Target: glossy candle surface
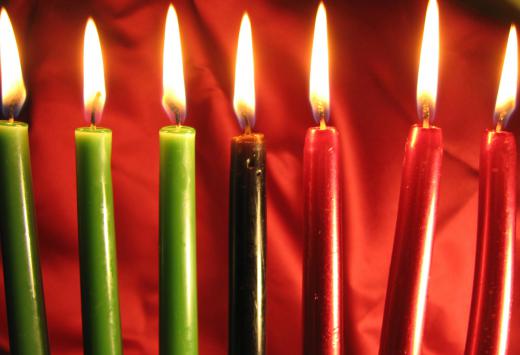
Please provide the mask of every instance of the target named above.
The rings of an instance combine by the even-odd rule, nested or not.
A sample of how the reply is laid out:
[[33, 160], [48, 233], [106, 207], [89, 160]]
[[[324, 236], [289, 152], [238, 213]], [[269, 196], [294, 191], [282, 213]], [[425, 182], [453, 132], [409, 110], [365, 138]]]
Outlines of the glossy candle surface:
[[167, 126], [160, 129], [160, 237], [159, 241], [160, 259], [160, 309], [159, 313], [160, 325], [160, 355], [172, 354], [198, 355], [197, 288], [196, 255], [196, 210], [195, 187], [195, 131], [192, 127], [180, 126]]
[[303, 289], [304, 315], [304, 331], [303, 348], [305, 354], [315, 354], [340, 355], [344, 353], [342, 292], [343, 284], [341, 229], [341, 204], [339, 154], [340, 154], [339, 135], [335, 128], [329, 127], [322, 129], [314, 127], [307, 131], [304, 148], [304, 189], [305, 247]]
[[117, 355], [122, 354], [122, 347], [117, 272], [116, 248], [114, 221], [112, 183], [111, 172], [111, 150], [112, 134], [111, 130], [102, 128], [79, 128], [75, 130], [78, 219], [80, 266], [82, 301], [83, 338], [85, 355]]
[[230, 223], [229, 227], [230, 247], [230, 275], [229, 284], [230, 309], [229, 354], [234, 355], [245, 354], [252, 355], [265, 353], [265, 301], [266, 231], [265, 178], [266, 173], [264, 139], [262, 134], [245, 134], [233, 138], [231, 146], [230, 199]]
[[425, 128], [415, 125], [411, 129], [405, 149], [397, 222], [387, 292], [379, 355], [418, 355], [420, 351], [429, 274], [432, 252], [439, 181], [442, 158], [442, 131], [436, 127]]
[[32, 183], [28, 134], [28, 125], [24, 123], [0, 121], [0, 225], [1, 243], [4, 271], [5, 289], [10, 345], [10, 353], [15, 354], [40, 355], [49, 353], [49, 349], [37, 238], [37, 231], [32, 190]]
[[483, 138], [481, 146], [480, 167], [479, 207], [478, 224], [477, 249], [472, 303], [465, 355], [478, 355], [482, 354], [497, 355], [505, 355], [507, 351], [512, 294], [516, 207], [516, 145], [514, 135], [509, 132], [487, 131]]

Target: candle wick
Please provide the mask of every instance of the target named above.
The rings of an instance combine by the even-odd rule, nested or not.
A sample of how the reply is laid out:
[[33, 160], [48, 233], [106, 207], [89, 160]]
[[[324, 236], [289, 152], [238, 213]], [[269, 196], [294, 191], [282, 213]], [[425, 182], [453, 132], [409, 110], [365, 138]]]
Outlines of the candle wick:
[[317, 104], [317, 116], [319, 117], [319, 121], [320, 127], [321, 130], [326, 129], [327, 125], [326, 124], [326, 120], [327, 110], [325, 107], [324, 103], [321, 101], [320, 100]]
[[182, 119], [180, 110], [178, 108], [174, 108], [174, 112], [175, 120], [177, 126], [181, 126], [182, 124]]
[[95, 127], [96, 122], [95, 111], [93, 110], [91, 114], [91, 118], [90, 123], [91, 123], [91, 127]]
[[427, 103], [423, 103], [422, 108], [422, 124], [423, 128], [428, 128], [430, 127], [431, 109], [430, 105]]
[[496, 133], [497, 132], [501, 132], [503, 128], [503, 123], [506, 115], [503, 111], [499, 114], [495, 128]]
[[252, 131], [251, 127], [249, 123], [249, 120], [246, 120], [246, 125], [244, 129], [244, 134], [249, 135], [253, 132]]
[[15, 120], [14, 118], [15, 116], [15, 110], [13, 106], [11, 105], [10, 104], [8, 111], [8, 122], [9, 124], [13, 124]]
[[323, 130], [327, 128], [326, 122], [323, 116], [320, 120], [320, 130]]
[[244, 134], [248, 135], [252, 133], [251, 121], [249, 115], [242, 113], [241, 115], [245, 123], [244, 130]]

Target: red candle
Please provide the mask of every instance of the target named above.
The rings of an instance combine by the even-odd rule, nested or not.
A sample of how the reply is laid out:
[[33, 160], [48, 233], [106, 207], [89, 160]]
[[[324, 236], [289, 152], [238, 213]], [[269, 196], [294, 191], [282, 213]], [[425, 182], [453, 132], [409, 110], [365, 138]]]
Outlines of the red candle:
[[311, 69], [310, 90], [310, 98], [315, 120], [321, 125], [309, 129], [306, 136], [304, 150], [305, 249], [303, 291], [304, 313], [304, 325], [303, 346], [305, 354], [343, 354], [342, 299], [342, 285], [341, 208], [339, 153], [339, 134], [334, 127], [327, 126], [329, 98], [328, 54], [325, 5], [320, 4], [316, 19]]
[[486, 131], [482, 139], [480, 165], [479, 211], [478, 222], [477, 249], [472, 303], [465, 355], [487, 354], [492, 355], [503, 355], [507, 353], [513, 274], [516, 204], [516, 143], [513, 134], [501, 130], [506, 126], [507, 121], [515, 106], [517, 79], [517, 39], [515, 27], [512, 25], [510, 33], [495, 112], [495, 129]]
[[431, 125], [436, 96], [439, 48], [438, 9], [436, 1], [432, 0], [428, 6], [422, 45], [417, 94], [418, 110], [422, 120], [422, 125], [414, 125], [411, 129], [406, 145], [403, 166], [399, 205], [394, 244], [387, 291], [379, 355], [417, 355], [420, 351], [429, 273], [431, 259], [442, 155], [442, 133], [440, 129]]

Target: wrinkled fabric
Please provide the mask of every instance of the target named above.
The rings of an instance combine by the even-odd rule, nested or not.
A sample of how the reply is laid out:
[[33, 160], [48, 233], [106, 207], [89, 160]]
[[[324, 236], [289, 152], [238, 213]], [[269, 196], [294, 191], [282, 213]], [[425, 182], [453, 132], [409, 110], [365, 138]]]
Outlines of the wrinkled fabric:
[[[126, 355], [158, 353], [158, 236], [159, 128], [170, 123], [161, 106], [162, 86], [162, 40], [168, 1], [120, 0], [14, 0], [7, 3], [19, 43], [29, 97], [21, 116], [31, 124], [30, 142], [45, 297], [51, 349], [55, 355], [82, 354], [81, 311], [77, 233], [74, 128], [84, 125], [82, 101], [82, 53], [84, 25], [91, 14], [97, 22], [105, 58], [107, 98], [102, 125], [113, 130], [113, 177], [123, 342]], [[188, 112], [186, 124], [197, 128], [197, 238], [200, 354], [225, 354], [227, 350], [228, 302], [228, 199], [230, 138], [240, 132], [231, 107], [235, 51], [242, 12], [247, 9], [252, 21], [256, 73], [257, 131], [265, 133], [267, 150], [268, 251], [267, 258], [267, 347], [269, 355], [302, 353], [302, 299], [303, 221], [302, 150], [306, 129], [313, 124], [308, 97], [308, 79], [316, 1], [273, 1], [201, 0], [176, 2], [183, 44]], [[330, 34], [331, 122], [340, 132], [342, 150], [345, 334], [347, 354], [377, 354], [394, 235], [404, 144], [410, 125], [417, 121], [415, 98], [418, 63], [426, 1], [337, 1], [327, 1]], [[484, 129], [490, 127], [508, 32], [508, 22], [453, 2], [441, 1], [441, 57], [436, 124], [443, 128], [445, 148], [422, 353], [426, 355], [463, 354], [466, 335], [473, 279], [477, 219], [479, 146]], [[510, 355], [520, 353], [519, 271], [515, 276]], [[9, 351], [3, 280], [0, 284], [0, 353]], [[520, 114], [513, 115], [509, 128], [519, 135]]]

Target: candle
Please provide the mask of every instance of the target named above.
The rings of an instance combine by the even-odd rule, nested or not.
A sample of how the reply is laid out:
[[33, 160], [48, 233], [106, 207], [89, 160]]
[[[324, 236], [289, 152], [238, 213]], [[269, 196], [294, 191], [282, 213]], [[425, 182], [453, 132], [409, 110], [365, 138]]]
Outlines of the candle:
[[517, 58], [518, 54], [516, 28], [512, 26], [510, 32], [495, 111], [495, 128], [485, 132], [482, 139], [480, 161], [480, 178], [477, 250], [472, 304], [466, 344], [466, 355], [488, 354], [493, 355], [503, 355], [507, 353], [512, 294], [516, 207], [516, 144], [514, 135], [510, 132], [503, 131], [514, 108], [517, 90], [518, 62]]
[[233, 355], [244, 354], [265, 354], [265, 279], [266, 233], [265, 174], [266, 175], [264, 138], [263, 134], [253, 132], [255, 101], [253, 56], [251, 26], [249, 18], [246, 13], [242, 19], [238, 43], [235, 78], [234, 108], [243, 132], [240, 136], [233, 137], [231, 145], [230, 196], [230, 224], [229, 228], [230, 246], [230, 284], [229, 288], [230, 306], [229, 353]]
[[394, 244], [387, 291], [379, 355], [394, 355], [401, 354], [418, 355], [420, 351], [433, 240], [442, 154], [442, 130], [431, 125], [436, 98], [439, 51], [439, 30], [438, 7], [436, 0], [430, 0], [427, 10], [418, 78], [417, 95], [418, 111], [423, 124], [412, 126], [406, 145], [402, 173], [402, 178]]
[[29, 354], [33, 355], [48, 354], [49, 350], [40, 266], [37, 241], [37, 231], [32, 190], [30, 155], [28, 137], [28, 125], [14, 120], [25, 100], [26, 92], [21, 71], [15, 36], [6, 10], [2, 8], [0, 15], [0, 51], [2, 90], [2, 102], [4, 115], [8, 116], [9, 120], [0, 120], [0, 237], [3, 261], [5, 292], [10, 344], [10, 353], [15, 354]]
[[305, 354], [344, 354], [343, 329], [343, 306], [342, 295], [343, 280], [341, 226], [340, 158], [339, 134], [335, 128], [326, 124], [329, 118], [329, 79], [326, 11], [322, 2], [318, 9], [315, 26], [311, 65], [310, 88], [310, 100], [315, 121], [320, 126], [308, 128], [305, 140], [303, 157], [305, 238], [303, 291], [304, 317], [303, 349]]
[[198, 354], [197, 289], [196, 256], [196, 215], [195, 192], [195, 132], [193, 128], [181, 125], [185, 118], [185, 93], [180, 36], [177, 15], [174, 8], [171, 4], [168, 12], [165, 31], [163, 81], [163, 105], [174, 125], [164, 127], [159, 131], [160, 145], [160, 234], [159, 239], [160, 263], [160, 310], [159, 314], [160, 324], [160, 354]]
[[77, 197], [81, 287], [84, 354], [122, 354], [121, 330], [117, 280], [117, 270], [111, 171], [110, 167], [112, 134], [111, 130], [98, 127], [106, 97], [104, 79], [102, 54], [96, 27], [93, 20], [89, 19], [86, 26], [84, 48], [84, 98], [86, 119], [90, 126], [75, 130], [76, 153]]

